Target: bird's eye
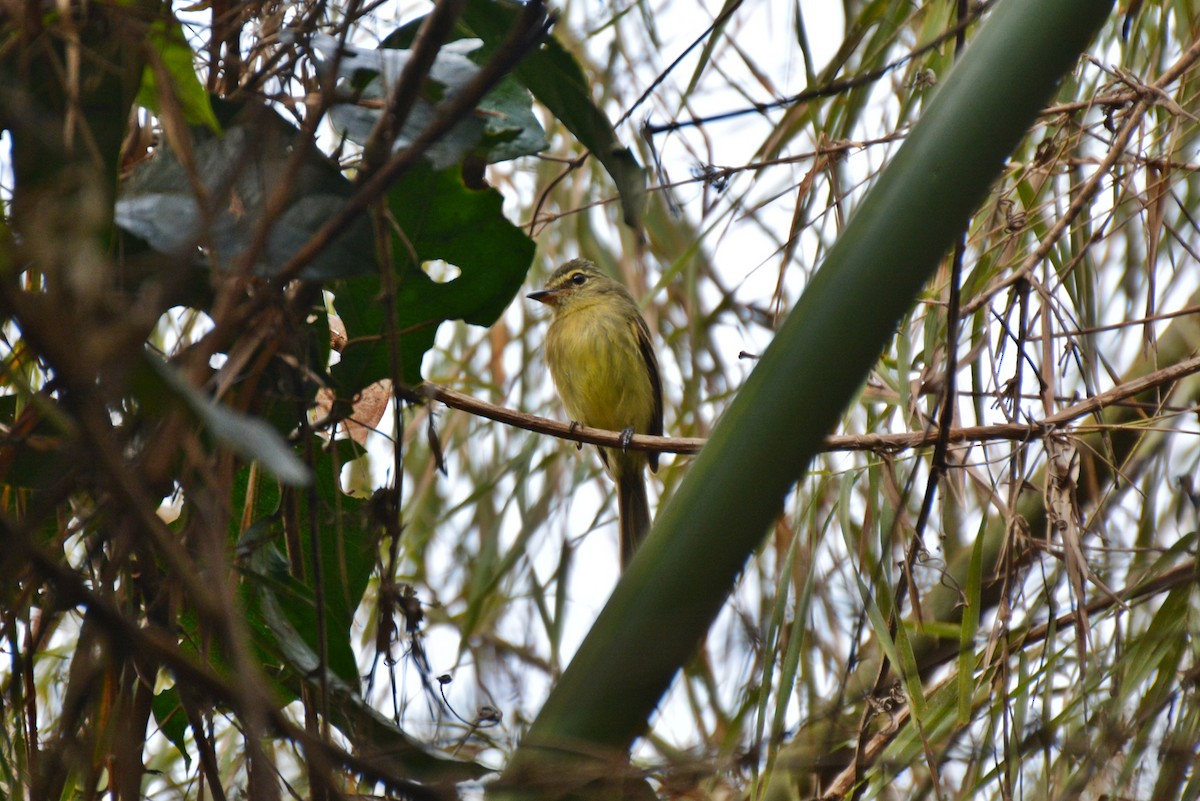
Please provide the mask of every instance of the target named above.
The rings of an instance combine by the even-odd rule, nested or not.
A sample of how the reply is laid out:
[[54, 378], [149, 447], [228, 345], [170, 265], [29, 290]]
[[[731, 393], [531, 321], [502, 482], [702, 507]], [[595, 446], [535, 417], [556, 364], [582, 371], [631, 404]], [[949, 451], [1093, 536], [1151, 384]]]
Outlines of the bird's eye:
[[578, 286], [583, 285], [587, 280], [587, 275], [583, 273], [576, 273], [571, 276], [572, 283]]

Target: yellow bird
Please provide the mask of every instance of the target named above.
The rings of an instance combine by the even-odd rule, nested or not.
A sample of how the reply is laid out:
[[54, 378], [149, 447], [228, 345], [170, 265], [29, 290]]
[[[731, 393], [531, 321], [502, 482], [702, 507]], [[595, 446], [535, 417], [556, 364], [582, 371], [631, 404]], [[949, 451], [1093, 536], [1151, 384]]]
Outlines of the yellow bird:
[[[619, 283], [605, 276], [587, 259], [574, 259], [559, 267], [549, 278], [544, 289], [527, 296], [552, 308], [552, 319], [545, 339], [545, 355], [555, 386], [571, 421], [590, 427], [622, 432], [625, 445], [634, 433], [661, 435], [663, 430], [663, 403], [658, 363], [648, 327], [630, 293]], [[617, 484], [620, 528], [620, 557], [623, 570], [651, 526], [643, 471], [647, 463], [656, 472], [659, 454], [615, 448], [597, 448], [606, 470]]]

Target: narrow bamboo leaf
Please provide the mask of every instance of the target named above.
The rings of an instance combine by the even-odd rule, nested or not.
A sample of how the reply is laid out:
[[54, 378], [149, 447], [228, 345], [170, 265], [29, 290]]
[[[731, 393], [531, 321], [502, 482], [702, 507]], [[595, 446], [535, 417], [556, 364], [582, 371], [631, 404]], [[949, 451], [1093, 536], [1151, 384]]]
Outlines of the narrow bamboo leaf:
[[925, 709], [925, 698], [906, 626], [903, 622], [896, 627], [895, 638], [890, 634], [888, 620], [883, 609], [896, 609], [896, 601], [887, 582], [877, 582], [871, 588], [856, 573], [856, 582], [875, 637], [884, 653], [899, 674], [914, 720], [920, 728], [923, 724]]
[[983, 516], [972, 551], [972, 555], [965, 592], [966, 603], [959, 631], [958, 681], [959, 685], [958, 720], [959, 724], [966, 724], [970, 718], [975, 687], [975, 649], [974, 645], [979, 623], [981, 600], [983, 544], [986, 540], [987, 517]]
[[1192, 587], [1175, 588], [1167, 595], [1144, 634], [1127, 644], [1126, 658], [1120, 663], [1127, 668], [1114, 688], [1114, 697], [1131, 700], [1139, 697], [1143, 704], [1147, 695], [1147, 684], [1152, 684], [1152, 676], [1166, 667], [1168, 674], [1181, 657], [1180, 647], [1187, 641], [1188, 602]]
[[904, 686], [912, 718], [917, 730], [923, 741], [926, 736], [927, 716], [925, 695], [909, 631], [910, 622], [902, 621], [897, 627], [896, 642], [896, 652], [900, 660], [896, 665], [894, 672], [899, 672], [901, 680]]
[[717, 16], [713, 28], [697, 57], [697, 62], [683, 95], [685, 99], [694, 92], [705, 70], [711, 61], [713, 52], [724, 33], [725, 26], [729, 18], [742, 4], [742, 0], [726, 0]]
[[804, 646], [808, 644], [808, 613], [813, 582], [810, 575], [805, 583], [803, 592], [797, 600], [788, 640], [788, 646], [781, 664], [779, 680], [780, 691], [771, 730], [771, 743], [778, 743], [786, 730], [788, 706], [802, 669], [801, 656], [805, 653]]

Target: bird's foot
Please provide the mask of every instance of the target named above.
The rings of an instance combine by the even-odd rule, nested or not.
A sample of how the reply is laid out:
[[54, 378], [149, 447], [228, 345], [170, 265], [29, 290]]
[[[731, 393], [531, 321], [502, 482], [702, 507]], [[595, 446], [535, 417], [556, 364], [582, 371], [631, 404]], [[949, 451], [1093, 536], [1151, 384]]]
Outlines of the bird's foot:
[[[577, 428], [581, 426], [580, 422], [576, 420], [571, 420], [569, 427], [569, 433], [574, 433]], [[576, 449], [581, 450], [583, 446], [583, 442], [576, 442]]]
[[634, 428], [631, 426], [622, 430], [620, 437], [620, 445], [623, 451], [628, 449], [634, 435]]

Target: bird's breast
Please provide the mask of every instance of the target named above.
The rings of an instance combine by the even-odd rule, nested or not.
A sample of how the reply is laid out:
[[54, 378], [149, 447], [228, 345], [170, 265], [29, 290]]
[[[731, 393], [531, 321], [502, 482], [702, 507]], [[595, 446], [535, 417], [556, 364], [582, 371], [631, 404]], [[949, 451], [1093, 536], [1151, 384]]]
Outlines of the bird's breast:
[[546, 355], [556, 387], [571, 418], [587, 426], [617, 431], [630, 427], [642, 434], [650, 429], [655, 406], [653, 387], [632, 320], [591, 307], [563, 315], [551, 324], [546, 338]]

